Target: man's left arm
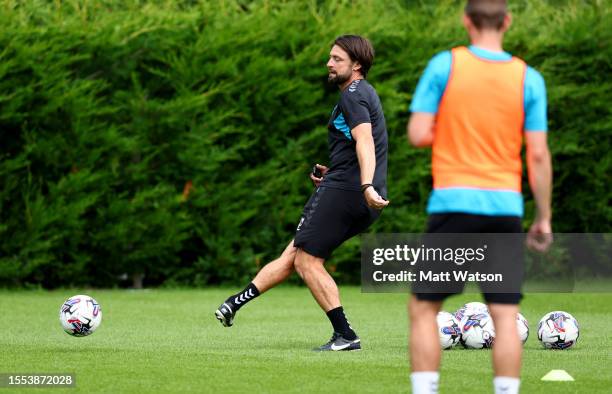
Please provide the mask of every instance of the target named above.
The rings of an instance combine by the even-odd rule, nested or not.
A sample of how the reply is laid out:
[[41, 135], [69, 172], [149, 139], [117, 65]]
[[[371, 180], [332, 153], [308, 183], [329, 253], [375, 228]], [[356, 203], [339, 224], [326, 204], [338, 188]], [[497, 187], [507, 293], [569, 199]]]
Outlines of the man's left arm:
[[[372, 132], [372, 127], [371, 123], [360, 123], [350, 131], [356, 143], [356, 151], [360, 167], [360, 173], [361, 185], [372, 185], [376, 164], [375, 146]], [[373, 186], [368, 186], [363, 190], [366, 201], [371, 208], [381, 209], [388, 205], [390, 202], [382, 198], [378, 193]]]
[[530, 248], [540, 251], [546, 251], [552, 242], [552, 227], [551, 223], [552, 213], [551, 207], [552, 193], [552, 162], [547, 140], [547, 103], [545, 82], [541, 74], [531, 67], [527, 67], [525, 78], [524, 95], [524, 104], [525, 118], [524, 122], [525, 140], [527, 149], [526, 156], [529, 181], [536, 206], [536, 215], [527, 235], [527, 244]]

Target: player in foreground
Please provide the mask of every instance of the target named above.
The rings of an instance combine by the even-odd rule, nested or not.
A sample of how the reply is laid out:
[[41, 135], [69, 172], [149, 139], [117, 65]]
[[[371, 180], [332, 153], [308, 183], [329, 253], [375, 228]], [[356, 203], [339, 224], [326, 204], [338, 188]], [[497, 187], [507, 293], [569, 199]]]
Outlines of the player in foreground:
[[[547, 142], [546, 96], [544, 80], [539, 73], [502, 49], [503, 36], [512, 22], [504, 0], [467, 0], [463, 21], [472, 45], [439, 53], [431, 59], [417, 86], [410, 109], [412, 113], [408, 125], [408, 136], [411, 143], [418, 147], [432, 146], [432, 171], [434, 187], [428, 203], [428, 233], [462, 233], [522, 232], [521, 221], [523, 206], [521, 191], [521, 152], [523, 136], [526, 142], [529, 182], [535, 199], [537, 210], [534, 221], [527, 236], [527, 242], [532, 248], [545, 250], [551, 239], [551, 160]], [[413, 393], [437, 393], [441, 353], [437, 335], [436, 316], [444, 299], [451, 294], [435, 293], [420, 293], [413, 288], [409, 309], [411, 326], [410, 343], [411, 378]], [[496, 393], [517, 393], [519, 389], [522, 347], [517, 333], [515, 320], [521, 293], [484, 293], [497, 332], [493, 349], [494, 385]]]
[[361, 36], [346, 35], [337, 38], [332, 46], [327, 64], [329, 82], [338, 86], [340, 90], [340, 98], [333, 110], [328, 125], [328, 136], [330, 156], [330, 168], [318, 164], [310, 176], [316, 188], [305, 206], [293, 240], [289, 244], [279, 258], [264, 266], [249, 285], [242, 291], [229, 297], [215, 312], [216, 318], [226, 327], [231, 326], [237, 311], [247, 303], [266, 291], [284, 281], [295, 270], [305, 282], [318, 304], [327, 315], [333, 327], [333, 335], [327, 343], [313, 350], [327, 351], [352, 350], [361, 350], [360, 339], [348, 322], [341, 304], [337, 285], [324, 266], [325, 260], [329, 258], [333, 251], [346, 240], [364, 231], [378, 218], [381, 209], [386, 206], [387, 144], [387, 132], [382, 106], [375, 90], [365, 79], [373, 61], [374, 51], [369, 41]]

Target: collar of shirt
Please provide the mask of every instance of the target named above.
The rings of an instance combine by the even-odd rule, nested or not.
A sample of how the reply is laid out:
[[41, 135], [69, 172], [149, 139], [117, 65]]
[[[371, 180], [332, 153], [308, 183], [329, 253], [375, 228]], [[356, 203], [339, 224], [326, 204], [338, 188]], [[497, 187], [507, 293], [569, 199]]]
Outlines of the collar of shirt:
[[468, 47], [471, 52], [477, 56], [488, 60], [497, 61], [506, 61], [511, 59], [512, 55], [510, 53], [503, 51], [501, 52], [491, 51], [477, 46], [471, 45]]

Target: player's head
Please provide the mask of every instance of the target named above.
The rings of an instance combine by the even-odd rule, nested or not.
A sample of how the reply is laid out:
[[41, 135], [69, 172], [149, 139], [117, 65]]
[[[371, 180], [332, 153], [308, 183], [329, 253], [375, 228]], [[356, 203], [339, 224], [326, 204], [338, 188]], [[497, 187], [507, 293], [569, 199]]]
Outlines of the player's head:
[[474, 31], [480, 32], [487, 31], [492, 31], [500, 33], [504, 33], [509, 27], [511, 23], [511, 16], [507, 9], [507, 0], [467, 0], [464, 12], [463, 23], [470, 34]]
[[365, 78], [373, 62], [374, 54], [374, 50], [370, 42], [365, 38], [355, 35], [344, 35], [337, 38], [334, 42], [330, 51], [330, 58], [327, 63], [328, 72], [329, 72], [328, 78], [329, 82], [339, 85], [349, 80], [355, 72], [359, 73], [363, 78]]

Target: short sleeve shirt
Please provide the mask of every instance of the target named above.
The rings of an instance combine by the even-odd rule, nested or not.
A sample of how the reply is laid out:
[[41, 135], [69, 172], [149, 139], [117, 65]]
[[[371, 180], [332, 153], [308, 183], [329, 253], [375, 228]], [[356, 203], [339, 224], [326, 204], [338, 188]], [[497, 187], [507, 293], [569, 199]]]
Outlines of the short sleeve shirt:
[[[519, 192], [509, 191], [483, 190], [472, 188], [458, 188], [434, 189], [428, 201], [427, 212], [431, 214], [456, 212], [473, 214], [503, 216], [522, 216], [524, 209], [522, 196]], [[438, 114], [439, 105], [448, 82], [452, 65], [452, 55], [450, 51], [445, 51], [437, 54], [429, 62], [417, 85], [410, 107], [411, 112]], [[526, 70], [523, 89], [524, 95], [524, 132], [547, 132], [547, 108], [546, 89], [543, 77], [539, 72], [528, 66]], [[469, 50], [475, 55], [489, 61], [507, 61], [513, 56], [506, 52], [494, 52], [470, 45]]]
[[356, 144], [350, 131], [362, 123], [370, 123], [372, 127], [372, 133], [375, 147], [376, 165], [373, 182], [374, 186], [381, 195], [386, 197], [387, 156], [388, 150], [388, 139], [385, 120], [380, 100], [375, 90], [366, 80], [360, 79], [352, 82], [345, 90], [341, 92], [339, 100], [332, 112], [328, 125], [328, 138], [330, 161], [329, 170], [322, 181], [321, 186], [357, 191], [361, 190], [360, 168], [356, 151]]

